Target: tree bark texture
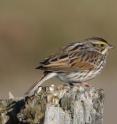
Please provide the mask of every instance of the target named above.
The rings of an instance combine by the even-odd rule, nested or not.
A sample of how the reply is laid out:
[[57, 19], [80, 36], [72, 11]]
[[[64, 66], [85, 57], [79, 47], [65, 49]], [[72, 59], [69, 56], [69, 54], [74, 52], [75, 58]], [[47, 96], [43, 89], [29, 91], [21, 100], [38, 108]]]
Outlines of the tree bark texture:
[[27, 96], [20, 98], [14, 98], [12, 97], [8, 99], [1, 99], [0, 102], [0, 124], [102, 124], [103, 122], [103, 118], [104, 98], [104, 93], [102, 89], [97, 89], [93, 87], [80, 86], [69, 86], [63, 85], [57, 86], [52, 85], [48, 87], [39, 87], [38, 91], [34, 94], [31, 96]]

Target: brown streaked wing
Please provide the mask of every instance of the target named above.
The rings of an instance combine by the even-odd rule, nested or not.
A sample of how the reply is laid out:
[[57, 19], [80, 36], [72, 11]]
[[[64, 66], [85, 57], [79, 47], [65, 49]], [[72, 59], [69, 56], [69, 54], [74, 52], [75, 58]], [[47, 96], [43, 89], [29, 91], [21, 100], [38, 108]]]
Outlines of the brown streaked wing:
[[58, 59], [54, 60], [56, 61], [52, 61], [51, 62], [52, 58], [50, 58], [49, 63], [45, 65], [43, 65], [45, 72], [46, 70], [50, 71], [54, 71], [67, 72], [81, 70], [89, 70], [95, 68], [97, 65], [92, 61], [90, 60], [93, 59], [93, 56], [97, 57], [100, 56], [100, 53], [99, 53], [95, 51], [86, 51], [88, 52], [84, 51], [86, 52], [82, 51], [77, 51], [77, 54], [74, 54], [75, 56], [71, 58], [67, 55], [64, 57], [60, 57], [64, 55], [58, 56]]
[[49, 60], [48, 64], [44, 64], [43, 66], [45, 69], [46, 70], [56, 71], [59, 70], [57, 71], [61, 70], [65, 70], [62, 68], [67, 68], [69, 64], [69, 62], [68, 64], [69, 58], [67, 54], [63, 55], [60, 55], [56, 56], [56, 59], [53, 59], [53, 57], [50, 57]]

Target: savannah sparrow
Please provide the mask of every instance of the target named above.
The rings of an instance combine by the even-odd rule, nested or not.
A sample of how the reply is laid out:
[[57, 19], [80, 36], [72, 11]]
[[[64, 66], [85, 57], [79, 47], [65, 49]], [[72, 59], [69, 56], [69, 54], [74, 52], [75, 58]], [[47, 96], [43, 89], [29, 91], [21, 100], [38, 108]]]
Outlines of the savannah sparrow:
[[65, 47], [57, 54], [49, 57], [40, 62], [39, 66], [35, 69], [39, 69], [44, 71], [43, 72], [44, 75], [42, 79], [38, 81], [30, 88], [28, 93], [34, 93], [43, 82], [51, 78], [56, 76], [58, 78], [62, 81], [71, 84], [84, 82], [93, 78], [98, 74], [100, 73], [104, 66], [105, 65], [108, 52], [112, 47], [111, 45], [107, 43], [107, 41], [102, 38], [97, 37], [93, 37], [84, 40], [81, 42], [74, 42], [70, 44], [69, 44]]

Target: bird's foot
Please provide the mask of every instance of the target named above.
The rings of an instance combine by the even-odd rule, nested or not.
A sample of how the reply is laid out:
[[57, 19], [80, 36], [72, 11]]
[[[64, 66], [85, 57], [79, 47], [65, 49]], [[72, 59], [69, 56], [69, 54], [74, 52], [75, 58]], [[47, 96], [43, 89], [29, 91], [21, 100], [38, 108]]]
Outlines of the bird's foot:
[[70, 83], [69, 86], [70, 88], [77, 87], [89, 88], [93, 86], [92, 85], [86, 82], [79, 82], [77, 83]]
[[91, 86], [89, 83], [81, 83], [81, 86], [87, 87], [87, 88]]

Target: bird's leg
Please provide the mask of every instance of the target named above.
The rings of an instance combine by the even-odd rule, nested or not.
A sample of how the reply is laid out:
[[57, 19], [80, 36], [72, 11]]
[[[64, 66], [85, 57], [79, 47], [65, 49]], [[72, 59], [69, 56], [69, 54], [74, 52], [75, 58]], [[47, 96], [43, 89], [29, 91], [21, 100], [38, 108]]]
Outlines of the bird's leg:
[[81, 85], [81, 86], [89, 88], [90, 87], [92, 86], [90, 84], [86, 82], [82, 82]]
[[84, 87], [88, 88], [92, 86], [88, 83], [86, 82], [76, 82], [78, 83], [74, 82], [76, 83], [69, 83], [69, 85], [72, 89], [74, 86], [79, 87]]
[[79, 82], [75, 83], [70, 83], [68, 84], [72, 87], [75, 86], [79, 87], [80, 86], [85, 87], [89, 88], [87, 87], [91, 87], [91, 85], [89, 83], [85, 82]]
[[79, 87], [81, 83], [82, 82], [75, 83], [77, 82], [73, 83], [69, 83], [70, 87], [77, 86], [75, 87]]

